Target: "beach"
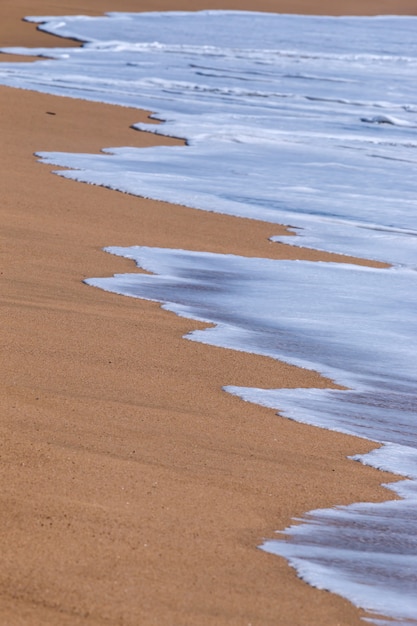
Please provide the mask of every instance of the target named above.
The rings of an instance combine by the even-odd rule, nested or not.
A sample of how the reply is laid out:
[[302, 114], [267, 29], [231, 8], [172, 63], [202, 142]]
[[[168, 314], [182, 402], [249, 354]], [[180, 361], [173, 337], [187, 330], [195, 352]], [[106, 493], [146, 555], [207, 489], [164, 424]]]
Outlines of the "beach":
[[[59, 178], [33, 156], [36, 151], [99, 152], [103, 146], [173, 144], [182, 142], [132, 130], [131, 123], [148, 120], [148, 112], [2, 87], [2, 245], [3, 323], [1, 484], [2, 511], [0, 599], [0, 618], [4, 624], [295, 624], [360, 624], [363, 613], [341, 598], [303, 583], [283, 559], [260, 551], [256, 546], [308, 510], [360, 501], [379, 502], [393, 496], [379, 485], [392, 479], [389, 475], [347, 460], [348, 455], [363, 453], [376, 447], [369, 442], [281, 419], [271, 410], [247, 403], [222, 391], [224, 385], [263, 387], [332, 387], [332, 382], [316, 374], [265, 358], [182, 340], [183, 335], [204, 325], [177, 317], [156, 304], [105, 293], [81, 283], [87, 277], [134, 271], [133, 262], [103, 253], [102, 248], [111, 244], [156, 246], [275, 258], [346, 261], [344, 257], [274, 244], [267, 237], [280, 233], [274, 225], [188, 209]], [[180, 10], [223, 7], [224, 3], [182, 2], [94, 1], [61, 3], [34, 1], [2, 4], [2, 45], [56, 46], [57, 40], [19, 21], [22, 15], [97, 14], [112, 10]], [[276, 3], [229, 2], [227, 8], [278, 10]], [[361, 12], [393, 12], [393, 6], [361, 3]], [[326, 12], [326, 5], [299, 4], [299, 12]]]

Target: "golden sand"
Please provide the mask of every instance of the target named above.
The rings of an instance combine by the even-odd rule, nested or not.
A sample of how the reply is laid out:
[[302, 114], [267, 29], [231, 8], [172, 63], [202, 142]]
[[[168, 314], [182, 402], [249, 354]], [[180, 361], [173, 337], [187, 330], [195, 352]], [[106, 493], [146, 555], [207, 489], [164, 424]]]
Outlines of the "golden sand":
[[[147, 112], [50, 96], [1, 87], [1, 147], [2, 323], [0, 488], [0, 623], [10, 626], [31, 625], [217, 626], [228, 625], [311, 626], [360, 625], [361, 612], [339, 597], [303, 584], [283, 559], [258, 551], [257, 545], [309, 509], [353, 502], [385, 500], [387, 492], [378, 485], [390, 477], [345, 459], [348, 455], [368, 451], [371, 443], [282, 419], [270, 410], [243, 402], [221, 391], [224, 384], [265, 387], [332, 385], [318, 375], [267, 359], [184, 341], [181, 336], [199, 325], [162, 310], [156, 304], [117, 296], [83, 285], [83, 278], [133, 270], [133, 262], [102, 253], [103, 245], [153, 245], [278, 258], [325, 258], [318, 253], [270, 243], [267, 237], [280, 231], [277, 226], [197, 211], [143, 199], [59, 178], [32, 156], [36, 150], [97, 151], [106, 146], [177, 142], [129, 129], [130, 124], [147, 118]], [[108, 10], [157, 10], [197, 8], [236, 8], [290, 11], [289, 2], [144, 0], [3, 0], [0, 9], [1, 45], [55, 46], [57, 40], [20, 21], [21, 15], [95, 14]], [[292, 11], [327, 13], [327, 2], [291, 2]], [[360, 2], [361, 12], [393, 12], [388, 3]], [[338, 5], [341, 12], [356, 12], [356, 3]]]

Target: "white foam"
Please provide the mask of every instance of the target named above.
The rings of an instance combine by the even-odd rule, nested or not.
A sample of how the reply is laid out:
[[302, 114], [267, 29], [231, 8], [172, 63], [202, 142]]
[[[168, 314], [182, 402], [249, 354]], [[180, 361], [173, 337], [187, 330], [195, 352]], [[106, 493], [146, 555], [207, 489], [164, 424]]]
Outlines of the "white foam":
[[[385, 270], [338, 264], [258, 259], [175, 250], [138, 247], [111, 247], [109, 252], [135, 260], [137, 265], [153, 274], [126, 274], [87, 280], [88, 284], [121, 294], [161, 302], [165, 308], [183, 316], [216, 324], [211, 328], [192, 332], [187, 338], [213, 345], [257, 353], [322, 372], [350, 390], [308, 389], [257, 389], [228, 386], [226, 390], [246, 400], [274, 408], [293, 419], [382, 442], [392, 442], [369, 454], [354, 458], [367, 464], [412, 478], [389, 486], [404, 499], [378, 504], [362, 504], [310, 512], [306, 524], [292, 526], [285, 531], [290, 541], [266, 541], [261, 548], [287, 557], [305, 580], [318, 587], [336, 592], [369, 611], [402, 620], [417, 616], [417, 548], [415, 514], [417, 503], [417, 410], [415, 345], [416, 327], [416, 272], [405, 267]], [[397, 322], [399, 301], [401, 305], [401, 322]]]
[[[51, 154], [41, 155], [46, 161], [82, 170], [60, 175], [189, 206], [297, 226], [299, 235], [289, 243], [401, 263], [413, 262], [415, 245], [412, 210], [415, 204], [417, 163], [416, 145], [417, 110], [414, 83], [417, 67], [414, 18], [326, 18], [283, 16], [229, 12], [205, 12], [193, 14], [113, 14], [106, 18], [71, 17], [47, 19], [44, 30], [90, 42], [82, 49], [35, 49], [35, 53], [56, 56], [55, 60], [26, 65], [1, 64], [0, 82], [47, 92], [148, 108], [168, 122], [162, 126], [139, 124], [141, 129], [187, 138], [188, 148], [117, 149], [107, 156]], [[252, 180], [249, 187], [241, 186], [245, 176]]]
[[[417, 106], [414, 87], [417, 71], [416, 18], [325, 18], [208, 11], [192, 14], [112, 14], [107, 17], [30, 18], [37, 21], [47, 20], [42, 27], [49, 32], [86, 41], [84, 48], [25, 50], [55, 58], [33, 64], [1, 64], [0, 83], [74, 97], [147, 108], [166, 121], [165, 125], [137, 124], [138, 128], [187, 139], [188, 148], [110, 149], [106, 155], [40, 154], [45, 161], [77, 170], [60, 175], [137, 194], [208, 210], [297, 226], [299, 236], [288, 243], [398, 263], [414, 263], [416, 230], [413, 213], [417, 188]], [[246, 177], [251, 185], [241, 184]]]

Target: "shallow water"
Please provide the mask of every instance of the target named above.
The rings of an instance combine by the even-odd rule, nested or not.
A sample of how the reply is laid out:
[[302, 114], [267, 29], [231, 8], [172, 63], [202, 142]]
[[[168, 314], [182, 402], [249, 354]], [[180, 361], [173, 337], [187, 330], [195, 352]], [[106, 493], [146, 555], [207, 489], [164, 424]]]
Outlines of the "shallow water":
[[111, 247], [108, 251], [131, 258], [153, 275], [129, 274], [106, 279], [90, 279], [88, 284], [126, 295], [154, 300], [180, 315], [214, 323], [216, 327], [190, 334], [189, 339], [269, 356], [322, 372], [349, 390], [264, 389], [225, 388], [246, 400], [274, 408], [292, 419], [365, 437], [386, 444], [380, 449], [357, 460], [410, 477], [390, 487], [404, 498], [381, 504], [359, 504], [308, 513], [303, 522], [285, 530], [286, 540], [266, 541], [262, 549], [285, 556], [311, 584], [334, 591], [369, 611], [392, 618], [391, 624], [417, 622], [417, 553], [415, 512], [417, 501], [417, 409], [415, 349], [417, 300], [416, 293], [417, 178], [416, 17], [328, 18], [207, 11], [193, 14], [112, 14], [104, 18], [52, 18], [45, 29], [89, 42], [82, 48], [36, 50], [55, 59], [31, 64], [0, 64], [0, 83], [52, 93], [151, 109], [165, 124], [137, 126], [148, 131], [186, 138], [188, 146], [108, 149], [101, 155], [41, 153], [42, 161], [73, 169], [58, 175], [201, 209], [291, 225], [298, 235], [284, 242], [390, 262], [390, 269], [295, 261], [276, 261], [176, 250]]
[[[263, 550], [286, 556], [304, 578], [320, 588], [329, 588], [365, 608], [394, 617], [412, 618], [417, 614], [416, 585], [417, 548], [415, 514], [417, 502], [417, 398], [415, 383], [417, 366], [414, 358], [416, 273], [406, 267], [384, 270], [347, 265], [298, 261], [280, 261], [184, 251], [138, 247], [116, 248], [107, 251], [135, 260], [138, 266], [153, 274], [126, 274], [86, 280], [88, 284], [121, 294], [160, 302], [168, 309], [182, 316], [216, 324], [213, 328], [192, 332], [187, 338], [213, 345], [257, 353], [318, 370], [353, 391], [317, 389], [280, 389], [272, 390], [226, 387], [227, 391], [250, 401], [278, 409], [289, 418], [393, 444], [360, 458], [363, 462], [412, 477], [414, 481], [405, 481], [390, 486], [405, 499], [379, 504], [360, 504], [309, 513], [307, 524], [286, 529], [292, 542], [266, 541]], [[403, 314], [400, 327], [391, 323], [398, 311], [398, 298], [402, 302]]]

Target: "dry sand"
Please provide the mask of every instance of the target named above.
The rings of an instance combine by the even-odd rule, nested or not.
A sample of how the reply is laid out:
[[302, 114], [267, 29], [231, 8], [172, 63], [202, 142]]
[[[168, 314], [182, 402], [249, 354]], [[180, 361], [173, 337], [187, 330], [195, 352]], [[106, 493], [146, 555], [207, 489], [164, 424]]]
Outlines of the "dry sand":
[[[150, 144], [169, 140], [129, 129], [130, 124], [147, 117], [146, 112], [1, 88], [1, 244], [2, 324], [0, 483], [0, 623], [8, 626], [106, 624], [174, 626], [235, 625], [361, 625], [361, 612], [342, 599], [302, 583], [284, 560], [261, 552], [256, 545], [309, 509], [363, 500], [376, 501], [390, 496], [378, 485], [390, 477], [345, 459], [347, 455], [371, 449], [369, 442], [305, 426], [277, 417], [273, 411], [248, 404], [221, 391], [222, 384], [265, 387], [331, 385], [316, 374], [267, 359], [187, 342], [181, 336], [198, 325], [161, 310], [158, 305], [109, 294], [83, 285], [82, 278], [133, 270], [132, 262], [102, 253], [102, 246], [144, 244], [284, 258], [302, 251], [268, 242], [268, 236], [280, 232], [276, 226], [216, 215], [150, 201], [59, 178], [32, 156], [36, 150], [96, 151], [105, 146]], [[19, 21], [22, 14], [96, 14], [107, 10], [249, 8], [289, 11], [288, 2], [98, 0], [3, 0], [0, 10], [0, 45], [56, 45], [56, 40]], [[400, 12], [397, 4], [361, 2], [361, 12]], [[326, 12], [327, 3], [305, 2], [291, 3], [292, 11]], [[357, 10], [352, 2], [339, 6], [341, 14]], [[303, 258], [321, 258], [318, 253], [304, 252]]]

